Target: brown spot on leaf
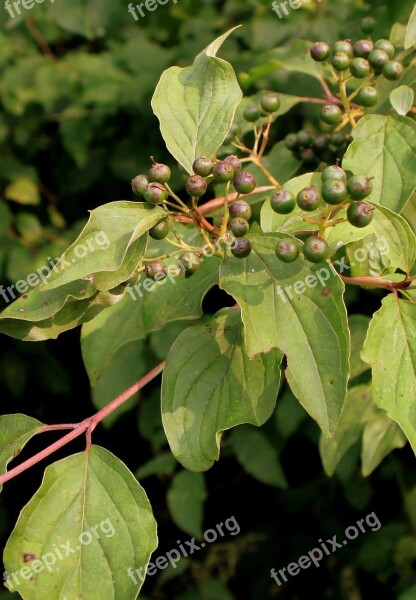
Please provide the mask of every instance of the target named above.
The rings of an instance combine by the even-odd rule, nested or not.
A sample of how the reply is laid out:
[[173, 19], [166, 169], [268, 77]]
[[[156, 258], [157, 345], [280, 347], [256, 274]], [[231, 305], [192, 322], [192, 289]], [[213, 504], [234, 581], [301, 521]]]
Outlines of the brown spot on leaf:
[[324, 297], [328, 296], [331, 292], [329, 288], [327, 287], [325, 287], [322, 292], [322, 294]]
[[48, 306], [49, 304], [50, 303], [46, 300], [42, 302], [43, 306]]
[[32, 553], [24, 553], [23, 556], [23, 562], [27, 563], [28, 562], [32, 561], [36, 559], [36, 555]]

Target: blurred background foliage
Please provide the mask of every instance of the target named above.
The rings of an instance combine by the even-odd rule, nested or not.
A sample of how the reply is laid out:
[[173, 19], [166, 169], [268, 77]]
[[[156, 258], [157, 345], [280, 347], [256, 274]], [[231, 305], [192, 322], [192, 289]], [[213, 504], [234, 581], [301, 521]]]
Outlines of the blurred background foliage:
[[[220, 55], [232, 63], [247, 95], [266, 88], [293, 94], [321, 95], [318, 82], [306, 73], [290, 73], [284, 68], [268, 69], [275, 47], [288, 47], [287, 61], [296, 57], [293, 45], [299, 39], [328, 41], [359, 36], [359, 20], [368, 13], [377, 19], [376, 37], [388, 37], [393, 23], [406, 23], [413, 7], [413, 1], [311, 0], [281, 20], [271, 9], [271, 0], [180, 0], [161, 6], [136, 22], [128, 11], [126, 1], [92, 0], [49, 0], [13, 18], [0, 6], [0, 280], [5, 286], [23, 278], [63, 252], [86, 221], [87, 211], [115, 199], [132, 199], [130, 179], [149, 168], [149, 155], [171, 164], [149, 102], [162, 70], [174, 64], [185, 66], [216, 37], [235, 24], [244, 24], [223, 47]], [[157, 383], [131, 402], [129, 413], [118, 415], [96, 434], [96, 441], [118, 455], [143, 480], [159, 524], [160, 545], [156, 557], [176, 546], [176, 540], [196, 535], [234, 515], [242, 529], [238, 536], [224, 538], [178, 566], [146, 580], [142, 597], [173, 600], [263, 598], [338, 600], [416, 599], [416, 485], [414, 457], [408, 447], [393, 452], [367, 480], [360, 475], [358, 461], [360, 442], [355, 443], [330, 479], [324, 475], [319, 456], [319, 431], [289, 392], [283, 388], [274, 417], [260, 430], [243, 427], [225, 436], [221, 461], [206, 474], [186, 474], [171, 457], [162, 428], [158, 401], [159, 387]], [[91, 395], [79, 348], [79, 330], [68, 332], [55, 341], [29, 345], [3, 337], [0, 358], [0, 388], [3, 413], [23, 412], [49, 423], [74, 422], [92, 414], [104, 394], [118, 391], [167, 355], [169, 345], [187, 324], [178, 322], [150, 336], [148, 341], [123, 349], [105, 382]], [[269, 576], [271, 567], [280, 569], [315, 547], [319, 538], [331, 537], [374, 510], [383, 525], [379, 532], [364, 534], [331, 557], [318, 569], [311, 568], [279, 588]], [[8, 484], [0, 498], [0, 544], [4, 544], [21, 508], [38, 487], [44, 464]], [[303, 127], [317, 128], [317, 105], [299, 104], [278, 120], [274, 142]], [[353, 311], [369, 315], [379, 306], [380, 292], [348, 291], [347, 300]], [[210, 314], [228, 302], [222, 293], [213, 289], [203, 303]], [[21, 455], [22, 460], [47, 442], [36, 438]], [[183, 177], [177, 168], [173, 185], [180, 189]], [[0, 600], [12, 598], [10, 592], [0, 591]], [[81, 441], [70, 447], [74, 452], [82, 448]], [[253, 69], [262, 76], [252, 79]]]

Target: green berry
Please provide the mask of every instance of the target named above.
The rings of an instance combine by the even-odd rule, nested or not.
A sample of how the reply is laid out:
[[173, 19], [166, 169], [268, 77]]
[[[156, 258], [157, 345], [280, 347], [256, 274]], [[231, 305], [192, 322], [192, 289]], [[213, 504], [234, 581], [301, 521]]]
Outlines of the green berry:
[[371, 194], [373, 187], [372, 180], [370, 177], [357, 175], [354, 175], [349, 178], [347, 182], [347, 186], [348, 192], [352, 199], [357, 200], [361, 200], [367, 197]]
[[170, 228], [170, 227], [169, 223], [167, 219], [164, 219], [158, 223], [149, 230], [149, 234], [152, 239], [159, 240], [163, 239], [168, 235]]
[[206, 179], [198, 175], [193, 175], [188, 177], [185, 183], [185, 188], [189, 196], [196, 197], [201, 197], [207, 190], [207, 184]]
[[243, 237], [248, 233], [250, 226], [247, 220], [243, 218], [239, 217], [235, 217], [230, 221], [229, 225], [229, 229], [231, 230], [235, 237], [239, 238]]
[[352, 203], [348, 208], [347, 213], [347, 218], [349, 223], [354, 226], [358, 228], [362, 228], [367, 226], [371, 222], [373, 218], [373, 210], [372, 206], [365, 202], [361, 201]]
[[232, 124], [228, 132], [227, 133], [223, 143], [225, 145], [230, 145], [235, 139], [239, 132], [239, 128], [236, 124]]
[[234, 175], [234, 170], [231, 164], [225, 161], [221, 161], [214, 164], [213, 173], [217, 180], [221, 182], [226, 182], [231, 181]]
[[297, 198], [298, 207], [307, 212], [312, 212], [320, 206], [322, 199], [320, 194], [316, 187], [310, 186], [303, 189], [298, 193]]
[[350, 64], [350, 58], [347, 53], [343, 52], [337, 52], [333, 57], [331, 63], [334, 69], [338, 71], [344, 71], [348, 69]]
[[212, 172], [214, 164], [209, 158], [205, 157], [198, 157], [193, 163], [193, 170], [195, 174], [200, 176], [205, 177], [209, 176]]
[[337, 165], [330, 165], [323, 170], [321, 174], [322, 182], [330, 180], [335, 180], [339, 181], [346, 182], [347, 178], [346, 172], [342, 168]]
[[256, 185], [256, 181], [253, 175], [246, 171], [242, 171], [236, 174], [233, 178], [233, 184], [234, 188], [238, 193], [243, 194], [249, 194], [255, 189]]
[[403, 72], [403, 64], [398, 61], [388, 61], [383, 67], [382, 72], [385, 78], [392, 81], [400, 79]]
[[179, 260], [182, 264], [185, 269], [185, 276], [188, 277], [197, 271], [201, 267], [201, 262], [199, 256], [195, 253], [191, 252], [187, 252], [180, 255]]
[[290, 150], [293, 150], [297, 148], [298, 144], [297, 135], [293, 133], [290, 133], [285, 137], [284, 142], [285, 146]]
[[281, 103], [279, 95], [276, 93], [267, 93], [262, 97], [261, 102], [261, 106], [263, 110], [267, 113], [273, 113], [279, 109]]
[[357, 78], [363, 78], [367, 77], [370, 73], [370, 65], [368, 61], [364, 58], [354, 58], [351, 62], [350, 66], [350, 70], [352, 75]]
[[298, 258], [299, 254], [299, 246], [294, 240], [290, 238], [286, 238], [278, 242], [276, 246], [275, 251], [277, 258], [283, 262], [288, 263], [294, 262]]
[[288, 214], [293, 211], [296, 206], [296, 199], [292, 193], [283, 189], [281, 189], [274, 192], [270, 199], [270, 204], [273, 211], [279, 214]]
[[395, 48], [393, 44], [388, 40], [384, 39], [378, 39], [374, 44], [374, 49], [380, 49], [384, 51], [388, 55], [389, 59], [393, 59], [395, 52]]
[[349, 56], [351, 58], [353, 55], [353, 47], [349, 41], [347, 40], [342, 40], [335, 43], [334, 46], [333, 51], [335, 55], [338, 52], [343, 52]]
[[310, 54], [313, 60], [320, 62], [325, 61], [330, 55], [330, 47], [326, 43], [321, 41], [314, 44], [310, 50]]
[[317, 151], [321, 152], [327, 149], [329, 144], [329, 139], [328, 135], [324, 134], [319, 134], [314, 137], [312, 144], [312, 148]]
[[133, 179], [131, 183], [133, 193], [137, 196], [143, 196], [144, 192], [146, 188], [149, 183], [149, 181], [146, 175], [142, 174], [140, 174]]
[[371, 107], [377, 104], [379, 100], [379, 96], [377, 91], [374, 87], [370, 86], [366, 86], [359, 91], [356, 97], [356, 102], [361, 105], [365, 107]]
[[323, 122], [327, 124], [334, 125], [339, 123], [342, 117], [342, 112], [338, 105], [332, 104], [325, 104], [321, 110], [320, 117]]
[[254, 122], [258, 120], [260, 118], [261, 114], [259, 107], [256, 105], [251, 105], [246, 107], [243, 113], [244, 119], [249, 122]]
[[369, 34], [373, 32], [375, 28], [376, 22], [374, 18], [370, 16], [367, 16], [362, 19], [361, 24], [361, 30], [365, 33]]
[[322, 196], [326, 203], [332, 205], [337, 205], [341, 204], [346, 200], [347, 196], [347, 187], [344, 181], [330, 180], [323, 182], [322, 188]]
[[242, 164], [241, 162], [236, 155], [231, 155], [227, 157], [224, 160], [232, 166], [234, 170], [234, 174], [236, 174], [240, 172], [242, 168]]
[[354, 43], [353, 48], [354, 56], [367, 59], [369, 54], [373, 49], [373, 42], [369, 40], [365, 39], [361, 39], [363, 40], [359, 40]]
[[328, 245], [325, 240], [317, 236], [310, 236], [305, 242], [303, 248], [303, 254], [306, 259], [311, 262], [316, 264], [324, 261], [328, 257], [329, 253], [329, 249]]
[[368, 61], [372, 67], [376, 72], [381, 70], [385, 64], [389, 61], [389, 57], [387, 53], [382, 49], [373, 49], [368, 56]]
[[252, 212], [250, 205], [244, 200], [236, 200], [229, 205], [229, 214], [231, 218], [240, 217], [248, 221], [251, 218]]
[[150, 169], [148, 175], [149, 182], [156, 182], [162, 184], [167, 183], [171, 176], [171, 171], [168, 166], [164, 164], [154, 163]]
[[231, 246], [231, 253], [237, 258], [244, 258], [248, 256], [251, 252], [252, 248], [251, 243], [245, 238], [239, 238], [234, 240]]
[[156, 261], [152, 261], [147, 263], [145, 268], [145, 272], [146, 276], [154, 280], [158, 281], [166, 277], [166, 267], [163, 262]]
[[297, 134], [297, 142], [299, 146], [304, 147], [308, 147], [310, 146], [312, 141], [312, 137], [307, 131], [302, 129]]
[[167, 199], [168, 193], [165, 187], [161, 184], [154, 182], [150, 182], [146, 187], [143, 193], [144, 199], [148, 202], [155, 205], [163, 203]]
[[336, 148], [343, 146], [345, 141], [345, 137], [343, 133], [339, 132], [333, 132], [335, 133], [331, 134], [330, 140], [330, 144]]
[[308, 164], [312, 163], [316, 161], [316, 156], [314, 152], [311, 148], [303, 148], [300, 153], [300, 157], [303, 162]]

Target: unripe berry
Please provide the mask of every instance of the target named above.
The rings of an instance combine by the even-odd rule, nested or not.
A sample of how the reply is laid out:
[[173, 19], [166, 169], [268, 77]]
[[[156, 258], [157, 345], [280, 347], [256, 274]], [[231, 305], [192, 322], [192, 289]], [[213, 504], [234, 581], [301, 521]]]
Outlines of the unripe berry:
[[338, 52], [343, 52], [349, 56], [351, 58], [353, 55], [353, 48], [351, 44], [348, 40], [340, 40], [342, 41], [337, 41], [334, 45], [333, 51], [335, 55]]
[[262, 97], [261, 102], [261, 106], [263, 110], [267, 113], [273, 113], [279, 109], [281, 103], [279, 95], [276, 93], [267, 93]]
[[362, 228], [367, 226], [371, 222], [373, 218], [373, 207], [367, 203], [362, 201], [358, 201], [360, 202], [355, 202], [350, 205], [347, 210], [347, 218], [349, 223], [354, 226], [358, 228]]
[[146, 276], [154, 280], [158, 281], [166, 277], [166, 267], [163, 262], [156, 261], [152, 261], [146, 264], [145, 271]]
[[378, 73], [389, 60], [389, 56], [384, 50], [380, 49], [373, 49], [368, 56], [368, 60], [372, 68]]
[[305, 242], [303, 248], [303, 254], [306, 259], [311, 262], [316, 264], [322, 262], [328, 257], [329, 253], [329, 249], [328, 245], [325, 240], [317, 236], [310, 236]]
[[234, 170], [234, 174], [236, 174], [240, 172], [242, 168], [242, 164], [241, 162], [236, 155], [231, 155], [227, 157], [224, 160], [232, 166]]
[[234, 188], [238, 193], [243, 194], [249, 194], [254, 190], [256, 186], [256, 182], [254, 176], [250, 173], [246, 171], [242, 171], [236, 174], [233, 178], [233, 184]]
[[358, 57], [367, 59], [369, 54], [373, 49], [373, 42], [369, 40], [365, 39], [363, 39], [355, 42], [353, 46], [353, 50], [355, 57]]
[[316, 161], [316, 156], [314, 152], [311, 148], [305, 148], [301, 150], [300, 155], [301, 160], [305, 163], [309, 164]]
[[370, 16], [367, 16], [362, 19], [361, 24], [361, 29], [363, 32], [368, 34], [373, 32], [376, 24], [376, 22], [374, 18]]
[[343, 52], [337, 52], [333, 57], [331, 63], [334, 69], [338, 71], [344, 71], [348, 69], [350, 64], [350, 58], [347, 53]]
[[221, 161], [214, 164], [213, 172], [214, 176], [221, 182], [226, 182], [231, 181], [234, 175], [234, 170], [231, 164], [225, 161]]
[[205, 157], [198, 157], [193, 163], [193, 170], [195, 174], [200, 176], [205, 177], [209, 176], [212, 172], [214, 164], [209, 158]]
[[187, 252], [180, 255], [179, 259], [185, 269], [185, 276], [188, 277], [197, 271], [201, 267], [201, 262], [199, 256], [195, 253], [191, 252]]
[[248, 256], [251, 252], [252, 248], [250, 241], [245, 238], [239, 238], [234, 240], [231, 247], [231, 253], [237, 258], [244, 258]]
[[341, 181], [333, 180], [328, 180], [323, 182], [322, 189], [322, 197], [328, 204], [333, 205], [337, 205], [341, 204], [346, 200], [347, 196], [347, 188], [345, 182]]
[[370, 64], [366, 59], [362, 58], [354, 58], [351, 62], [350, 66], [350, 70], [352, 75], [357, 78], [363, 78], [367, 77], [370, 73]]
[[250, 205], [244, 200], [236, 200], [229, 205], [229, 214], [231, 218], [238, 217], [248, 220], [251, 218], [252, 212]]
[[285, 137], [284, 142], [285, 146], [290, 150], [293, 150], [297, 148], [298, 144], [297, 135], [293, 133], [290, 133]]
[[234, 140], [238, 134], [239, 133], [239, 129], [237, 125], [236, 124], [232, 124], [228, 132], [227, 133], [223, 143], [225, 145], [230, 145]]
[[372, 180], [370, 177], [357, 175], [354, 175], [349, 178], [347, 182], [347, 186], [348, 192], [352, 199], [357, 200], [361, 200], [367, 197], [371, 194], [373, 187]]
[[362, 88], [359, 92], [356, 97], [356, 102], [361, 105], [365, 107], [371, 107], [377, 104], [379, 100], [379, 96], [377, 91], [373, 86], [369, 86]]
[[133, 193], [137, 196], [143, 196], [145, 190], [149, 182], [148, 178], [144, 174], [140, 174], [133, 179], [131, 183]]
[[395, 48], [393, 44], [388, 40], [384, 39], [378, 39], [374, 44], [374, 49], [380, 49], [387, 53], [389, 59], [393, 59], [395, 52]]
[[346, 182], [347, 178], [346, 172], [342, 168], [337, 165], [330, 165], [323, 170], [321, 174], [322, 183], [329, 180], [334, 180]]
[[338, 105], [332, 104], [327, 104], [322, 107], [320, 115], [321, 120], [327, 124], [334, 125], [339, 123], [342, 117], [342, 112]]
[[148, 202], [152, 204], [161, 204], [167, 199], [168, 193], [165, 187], [161, 184], [154, 182], [150, 182], [146, 187], [143, 194], [144, 199]]
[[345, 137], [343, 133], [339, 132], [333, 132], [335, 133], [331, 134], [330, 141], [331, 145], [336, 147], [334, 148], [337, 148], [343, 146], [345, 141]]
[[270, 199], [270, 204], [273, 211], [279, 214], [288, 214], [293, 211], [296, 206], [296, 199], [292, 193], [283, 189], [281, 189], [274, 192]]
[[298, 258], [299, 254], [299, 247], [297, 243], [291, 238], [287, 238], [278, 242], [275, 249], [275, 253], [277, 257], [283, 262], [288, 263], [294, 262]]
[[317, 151], [321, 152], [327, 149], [329, 144], [329, 136], [325, 134], [319, 134], [314, 137], [312, 144], [312, 148]]
[[320, 206], [322, 199], [319, 192], [315, 186], [310, 186], [303, 189], [298, 193], [297, 198], [298, 207], [307, 212], [312, 212]]
[[261, 116], [260, 109], [257, 105], [251, 105], [247, 107], [246, 107], [243, 113], [244, 119], [249, 122], [253, 122], [257, 121], [260, 117]]
[[310, 54], [313, 60], [320, 62], [325, 61], [330, 55], [330, 47], [324, 42], [317, 42], [311, 47]]
[[398, 61], [388, 61], [383, 67], [382, 72], [385, 78], [392, 81], [400, 79], [403, 72], [403, 64]]
[[297, 134], [297, 142], [299, 146], [304, 147], [310, 147], [311, 141], [312, 143], [312, 138], [310, 134], [305, 130], [300, 130]]
[[158, 223], [149, 230], [149, 234], [152, 239], [159, 240], [163, 239], [168, 235], [170, 227], [169, 223], [167, 219], [164, 219]]
[[189, 196], [196, 197], [201, 197], [207, 190], [207, 184], [206, 179], [198, 175], [194, 175], [188, 177], [185, 183], [185, 188]]
[[248, 233], [250, 226], [247, 220], [240, 217], [236, 217], [231, 220], [229, 224], [229, 228], [235, 237], [239, 238], [244, 237]]
[[156, 182], [162, 184], [167, 183], [171, 176], [171, 170], [167, 165], [158, 163], [154, 163], [150, 169], [148, 174], [148, 178], [150, 182]]

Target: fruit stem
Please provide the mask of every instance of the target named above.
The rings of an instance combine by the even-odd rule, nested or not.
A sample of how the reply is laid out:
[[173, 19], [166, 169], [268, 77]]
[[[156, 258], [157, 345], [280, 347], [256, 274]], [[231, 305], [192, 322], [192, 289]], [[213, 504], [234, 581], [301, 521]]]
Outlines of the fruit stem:
[[166, 182], [165, 186], [168, 191], [169, 195], [178, 202], [179, 205], [181, 206], [185, 213], [189, 213], [191, 212], [190, 210], [182, 200], [175, 194], [167, 183]]

